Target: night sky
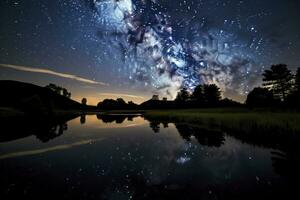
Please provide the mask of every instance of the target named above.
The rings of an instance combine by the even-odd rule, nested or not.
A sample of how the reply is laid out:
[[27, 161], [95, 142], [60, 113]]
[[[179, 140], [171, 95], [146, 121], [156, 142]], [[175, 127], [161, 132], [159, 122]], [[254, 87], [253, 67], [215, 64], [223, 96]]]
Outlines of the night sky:
[[195, 86], [199, 84], [215, 83], [222, 89], [224, 96], [238, 100], [242, 102], [249, 91], [260, 84], [262, 71], [273, 64], [286, 63], [293, 72], [300, 64], [300, 0], [294, 0], [109, 0], [0, 0], [0, 79], [9, 79], [29, 82], [44, 86], [51, 82], [68, 88], [72, 93], [72, 97], [78, 100], [87, 96], [89, 103], [94, 104], [104, 98], [115, 98], [120, 96], [127, 100], [132, 100], [138, 103], [148, 99], [154, 94], [158, 94], [162, 97], [174, 98], [181, 87], [185, 87], [192, 91]]

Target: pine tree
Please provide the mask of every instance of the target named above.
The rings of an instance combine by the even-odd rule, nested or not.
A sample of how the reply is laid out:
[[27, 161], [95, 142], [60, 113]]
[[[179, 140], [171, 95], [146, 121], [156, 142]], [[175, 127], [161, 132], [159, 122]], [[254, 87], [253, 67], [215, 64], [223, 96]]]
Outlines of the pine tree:
[[220, 89], [217, 85], [213, 84], [209, 84], [211, 85], [204, 85], [204, 96], [206, 103], [208, 103], [210, 105], [214, 105], [218, 103], [221, 99], [221, 93]]
[[300, 96], [300, 68], [298, 68], [295, 76], [295, 91], [298, 96]]
[[287, 96], [291, 93], [293, 78], [293, 76], [290, 71], [285, 64], [279, 64], [277, 65], [272, 65], [270, 70], [265, 70], [263, 74], [264, 78], [263, 79], [264, 84], [263, 85], [272, 91], [274, 95], [283, 101], [285, 101]]
[[182, 88], [178, 93], [176, 99], [176, 101], [181, 102], [186, 102], [190, 97], [190, 95], [186, 88]]

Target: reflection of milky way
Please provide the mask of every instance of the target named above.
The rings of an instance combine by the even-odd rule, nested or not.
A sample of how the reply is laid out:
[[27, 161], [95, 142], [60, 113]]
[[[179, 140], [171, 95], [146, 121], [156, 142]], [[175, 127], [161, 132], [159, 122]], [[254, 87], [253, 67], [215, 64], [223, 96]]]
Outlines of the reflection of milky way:
[[[256, 74], [261, 72], [254, 68], [254, 56], [260, 55], [260, 48], [262, 48], [264, 42], [262, 38], [252, 37], [250, 41], [241, 39], [235, 33], [234, 29], [245, 29], [250, 34], [257, 31], [254, 26], [248, 25], [242, 28], [241, 20], [224, 20], [221, 26], [207, 28], [205, 20], [194, 20], [196, 15], [191, 14], [189, 18], [184, 18], [181, 20], [172, 20], [173, 14], [168, 14], [168, 10], [158, 3], [160, 1], [150, 0], [135, 1], [133, 0], [92, 0], [92, 6], [95, 12], [94, 16], [99, 26], [99, 36], [101, 40], [110, 46], [108, 52], [107, 56], [118, 53], [119, 58], [123, 60], [123, 65], [119, 70], [122, 75], [126, 76], [134, 83], [142, 83], [146, 86], [152, 86], [156, 92], [173, 97], [180, 87], [186, 87], [191, 90], [197, 85], [203, 83], [214, 83], [220, 86], [223, 91], [233, 91], [243, 94], [247, 92], [248, 88]], [[192, 13], [197, 11], [187, 7]]]

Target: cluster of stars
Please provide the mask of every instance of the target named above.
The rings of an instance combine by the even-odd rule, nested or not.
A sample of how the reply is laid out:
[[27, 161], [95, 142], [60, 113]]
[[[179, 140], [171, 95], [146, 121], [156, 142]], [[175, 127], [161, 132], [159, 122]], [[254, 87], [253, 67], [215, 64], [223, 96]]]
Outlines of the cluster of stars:
[[[236, 18], [230, 19], [224, 19], [220, 27], [208, 27], [209, 17], [201, 17], [201, 13], [198, 12], [205, 3], [201, 1], [198, 5], [193, 1], [180, 1], [175, 11], [179, 13], [185, 13], [181, 19], [178, 19], [169, 12], [166, 6], [157, 1], [143, 1], [139, 2], [130, 0], [115, 1], [107, 0], [101, 1], [94, 1], [95, 14], [94, 16], [100, 26], [102, 33], [102, 39], [104, 43], [110, 40], [109, 53], [104, 53], [104, 55], [123, 60], [124, 65], [119, 68], [118, 72], [128, 76], [128, 78], [134, 85], [138, 82], [143, 82], [145, 86], [151, 85], [155, 91], [162, 94], [173, 98], [181, 87], [185, 87], [192, 91], [199, 84], [217, 84], [224, 92], [228, 91], [235, 91], [241, 94], [246, 94], [249, 90], [249, 84], [257, 74], [262, 72], [258, 70], [254, 73], [256, 63], [255, 58], [263, 54], [265, 42], [264, 38], [259, 33], [259, 31], [253, 23], [248, 23], [252, 18], [265, 16], [261, 13], [249, 17], [243, 21], [241, 17], [241, 9], [244, 1], [237, 2], [237, 14]], [[247, 40], [239, 38], [236, 31], [242, 31], [249, 35], [251, 40]], [[222, 3], [217, 3], [214, 5], [224, 7], [233, 2], [225, 1]], [[119, 51], [119, 55], [113, 52]]]
[[[287, 13], [287, 8], [292, 8], [292, 3], [283, 3], [273, 2], [270, 8], [268, 1], [216, 0], [207, 1], [203, 0], [180, 0], [176, 1], [148, 0], [56, 0], [49, 2], [29, 0], [27, 3], [19, 0], [10, 1], [6, 0], [1, 4], [5, 10], [9, 10], [5, 19], [5, 27], [0, 35], [1, 43], [5, 44], [0, 48], [3, 63], [9, 63], [13, 62], [35, 66], [56, 66], [66, 71], [72, 68], [76, 73], [83, 74], [94, 80], [102, 80], [111, 83], [113, 79], [120, 86], [141, 91], [154, 92], [172, 99], [180, 88], [185, 87], [192, 91], [196, 85], [214, 83], [220, 86], [225, 96], [244, 95], [259, 83], [263, 70], [276, 62], [286, 62], [287, 58], [294, 57], [297, 53], [299, 37], [296, 15], [293, 10]], [[282, 17], [276, 15], [281, 10]], [[296, 66], [295, 58], [292, 66]]]

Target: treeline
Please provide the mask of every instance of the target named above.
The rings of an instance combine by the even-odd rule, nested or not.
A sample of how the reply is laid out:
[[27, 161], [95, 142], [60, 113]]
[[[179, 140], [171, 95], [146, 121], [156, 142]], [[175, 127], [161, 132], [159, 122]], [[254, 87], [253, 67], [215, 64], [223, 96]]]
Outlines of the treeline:
[[64, 96], [68, 98], [71, 98], [71, 91], [70, 93], [67, 89], [60, 86], [56, 85], [52, 83], [48, 84], [50, 85], [45, 86], [45, 88], [49, 89], [60, 95]]
[[153, 95], [153, 98], [138, 105], [131, 101], [127, 103], [120, 97], [116, 100], [110, 99], [106, 99], [103, 101], [98, 103], [97, 108], [101, 110], [108, 110], [153, 109], [165, 109], [188, 108], [236, 107], [245, 106], [245, 105], [251, 108], [269, 108], [267, 107], [276, 108], [299, 108], [300, 96], [300, 67], [294, 75], [285, 64], [280, 64], [276, 65], [272, 65], [271, 68], [264, 71], [262, 80], [263, 86], [254, 88], [247, 96], [245, 104], [240, 103], [227, 98], [222, 99], [221, 90], [216, 84], [207, 84], [199, 85], [191, 92], [186, 88], [182, 88], [178, 93], [175, 100], [169, 101], [165, 98], [160, 101], [158, 95]]
[[283, 64], [276, 65], [272, 65], [270, 69], [264, 71], [262, 80], [263, 82], [262, 87], [258, 87], [253, 89], [247, 96], [246, 105], [250, 107], [288, 107], [292, 108], [295, 107], [299, 108], [300, 96], [300, 68], [297, 69], [296, 74], [294, 74], [288, 69], [287, 65]]
[[202, 85], [198, 85], [195, 89], [191, 94], [186, 88], [183, 88], [179, 91], [175, 100], [175, 104], [180, 106], [197, 107], [214, 107], [225, 101], [229, 102], [234, 103], [233, 101], [228, 99], [222, 100], [220, 88], [217, 85], [213, 84], [206, 84]]
[[138, 109], [139, 107], [139, 106], [131, 101], [130, 100], [127, 104], [122, 98], [119, 98], [115, 100], [113, 99], [106, 99], [101, 102], [100, 101], [97, 105], [97, 108], [103, 110], [131, 110]]
[[125, 110], [148, 109], [167, 109], [186, 108], [190, 108], [213, 107], [228, 107], [241, 106], [242, 104], [226, 98], [222, 100], [221, 94], [221, 90], [217, 85], [213, 84], [207, 85], [198, 85], [191, 94], [186, 88], [183, 88], [179, 91], [175, 100], [169, 101], [165, 97], [160, 101], [158, 95], [153, 95], [152, 99], [146, 101], [139, 105], [136, 104], [131, 101], [127, 103], [121, 98], [119, 98], [116, 100], [110, 99], [106, 99], [103, 101], [98, 103], [97, 108], [101, 110]]

